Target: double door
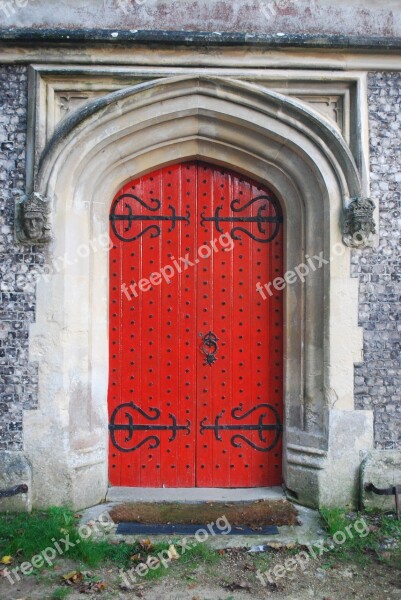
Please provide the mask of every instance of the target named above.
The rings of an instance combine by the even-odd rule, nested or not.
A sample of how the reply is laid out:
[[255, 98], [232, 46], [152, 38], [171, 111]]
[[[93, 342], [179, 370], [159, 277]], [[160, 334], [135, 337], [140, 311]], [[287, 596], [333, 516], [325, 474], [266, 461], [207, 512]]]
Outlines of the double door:
[[110, 253], [110, 337], [109, 388], [110, 483], [117, 486], [170, 487], [252, 487], [281, 484], [282, 383], [283, 365], [282, 331], [283, 327], [282, 293], [271, 287], [261, 295], [256, 284], [264, 285], [283, 274], [283, 232], [281, 211], [277, 199], [268, 188], [227, 169], [196, 161], [164, 167], [130, 182], [121, 189], [112, 202], [110, 214], [110, 233], [113, 243]]

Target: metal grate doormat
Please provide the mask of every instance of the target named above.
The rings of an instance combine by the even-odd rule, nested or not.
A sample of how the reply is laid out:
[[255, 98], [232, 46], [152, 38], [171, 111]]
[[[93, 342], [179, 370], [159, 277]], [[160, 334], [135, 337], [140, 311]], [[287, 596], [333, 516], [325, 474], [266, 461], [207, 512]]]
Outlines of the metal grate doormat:
[[[146, 524], [131, 522], [120, 522], [118, 526], [116, 533], [120, 535], [170, 535], [174, 534], [179, 535], [193, 535], [202, 530], [204, 531], [205, 527], [201, 525], [187, 524]], [[256, 530], [248, 527], [232, 527], [228, 534], [226, 530], [220, 531], [214, 528], [213, 531], [214, 535], [259, 535], [277, 535], [279, 532], [277, 527], [272, 525], [262, 527]]]

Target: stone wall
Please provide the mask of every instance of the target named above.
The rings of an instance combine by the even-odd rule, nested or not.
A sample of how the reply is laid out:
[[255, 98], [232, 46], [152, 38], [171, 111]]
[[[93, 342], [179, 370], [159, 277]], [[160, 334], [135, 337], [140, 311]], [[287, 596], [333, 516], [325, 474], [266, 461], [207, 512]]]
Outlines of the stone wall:
[[[375, 414], [375, 436], [377, 448], [401, 448], [401, 353], [400, 349], [401, 315], [401, 195], [400, 191], [401, 173], [399, 166], [401, 162], [401, 73], [375, 73], [370, 75], [369, 90], [371, 146], [372, 195], [380, 199], [380, 246], [378, 250], [355, 251], [352, 260], [353, 275], [360, 278], [360, 324], [364, 329], [364, 363], [356, 367], [355, 380], [356, 403], [359, 409], [373, 409]], [[15, 246], [13, 233], [14, 199], [24, 188], [27, 87], [27, 72], [25, 67], [0, 67], [0, 256], [2, 277], [0, 281], [0, 450], [22, 450], [22, 410], [35, 407], [37, 399], [37, 370], [35, 365], [29, 364], [28, 349], [28, 326], [35, 318], [34, 285], [28, 277], [44, 263], [43, 251], [34, 247]]]
[[401, 73], [372, 73], [369, 77], [369, 96], [372, 196], [380, 200], [380, 248], [353, 253], [353, 274], [360, 277], [360, 324], [364, 329], [364, 363], [355, 368], [355, 396], [357, 409], [374, 409], [376, 447], [380, 449], [401, 448], [401, 217]]
[[296, 0], [178, 0], [167, 2], [163, 0], [72, 0], [62, 2], [8, 0], [0, 4], [0, 30], [14, 27], [23, 28], [74, 28], [81, 29], [85, 27], [104, 29], [115, 28], [125, 30], [162, 30], [228, 32], [269, 33], [282, 35], [282, 33], [323, 35], [334, 34], [358, 36], [379, 36], [388, 37], [401, 35], [401, 13], [399, 9], [399, 0]]
[[14, 219], [14, 199], [25, 187], [25, 150], [27, 122], [27, 68], [22, 66], [11, 67], [0, 66], [0, 261], [1, 265], [0, 280], [0, 450], [22, 450], [22, 410], [34, 407], [37, 401], [37, 370], [34, 365], [29, 365], [28, 348], [28, 335], [29, 325], [35, 318], [35, 300], [33, 284], [26, 286], [27, 274], [44, 260], [41, 252], [32, 247], [17, 246], [14, 241], [13, 223]]

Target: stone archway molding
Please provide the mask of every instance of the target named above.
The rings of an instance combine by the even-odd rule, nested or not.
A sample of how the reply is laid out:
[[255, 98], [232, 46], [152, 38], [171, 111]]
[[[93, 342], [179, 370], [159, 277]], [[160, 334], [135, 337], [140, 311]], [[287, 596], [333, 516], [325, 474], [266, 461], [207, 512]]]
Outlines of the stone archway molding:
[[[33, 505], [69, 504], [81, 509], [106, 497], [107, 481], [108, 253], [94, 242], [107, 234], [109, 206], [116, 191], [127, 181], [153, 169], [182, 160], [197, 158], [226, 166], [269, 185], [281, 201], [286, 221], [286, 272], [305, 262], [306, 257], [322, 256], [324, 263], [285, 288], [285, 443], [284, 472], [287, 487], [299, 501], [312, 506], [354, 504], [356, 499], [360, 451], [372, 448], [373, 428], [371, 412], [353, 410], [353, 365], [361, 359], [362, 336], [357, 324], [357, 281], [350, 278], [350, 249], [342, 245], [340, 223], [343, 210], [351, 199], [365, 194], [351, 152], [336, 127], [304, 103], [253, 84], [217, 77], [180, 76], [139, 84], [91, 102], [61, 123], [43, 153], [35, 177], [35, 192], [51, 199], [53, 236], [48, 248], [48, 262], [67, 255], [66, 267], [38, 282], [37, 318], [31, 332], [31, 358], [40, 364], [39, 407], [24, 414], [24, 450], [33, 467]], [[90, 248], [87, 253], [76, 251], [83, 247]]]
[[[39, 190], [45, 186], [56, 161], [71, 139], [75, 139], [81, 132], [83, 136], [91, 129], [90, 123], [101, 120], [104, 124], [109, 121], [106, 115], [110, 106], [119, 106], [122, 113], [126, 115], [160, 102], [172, 101], [176, 98], [184, 98], [196, 94], [204, 98], [224, 99], [226, 103], [240, 104], [247, 108], [274, 119], [298, 132], [317, 146], [330, 162], [340, 181], [345, 207], [349, 198], [361, 196], [361, 180], [351, 151], [337, 128], [325, 117], [301, 101], [281, 94], [251, 83], [214, 76], [180, 76], [146, 82], [115, 92], [91, 102], [71, 115], [61, 123], [47, 145], [40, 159], [35, 184]], [[291, 145], [291, 139], [283, 138], [281, 143]]]

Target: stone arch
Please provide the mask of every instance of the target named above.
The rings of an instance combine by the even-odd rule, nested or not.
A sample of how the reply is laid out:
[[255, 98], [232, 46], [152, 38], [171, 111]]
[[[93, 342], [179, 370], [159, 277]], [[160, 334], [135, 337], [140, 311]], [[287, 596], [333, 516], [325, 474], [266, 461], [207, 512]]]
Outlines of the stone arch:
[[[286, 272], [307, 261], [306, 257], [321, 256], [324, 262], [304, 279], [287, 286], [285, 301], [285, 474], [287, 486], [306, 504], [316, 505], [324, 502], [323, 483], [338, 468], [333, 437], [345, 418], [354, 420], [354, 437], [340, 459], [346, 461], [344, 484], [337, 495], [349, 499], [355, 492], [356, 447], [364, 447], [368, 415], [353, 410], [353, 364], [361, 358], [362, 337], [357, 325], [357, 284], [350, 277], [350, 250], [341, 244], [340, 219], [348, 198], [361, 195], [361, 182], [352, 155], [340, 133], [330, 122], [302, 102], [251, 84], [218, 77], [190, 77], [182, 76], [139, 84], [91, 102], [61, 123], [43, 153], [35, 179], [35, 191], [52, 198], [54, 238], [49, 247], [49, 261], [66, 256], [71, 263], [38, 282], [37, 322], [33, 325], [31, 347], [33, 360], [40, 360], [40, 396], [38, 410], [25, 413], [25, 448], [34, 470], [34, 504], [70, 503], [77, 507], [93, 504], [105, 495], [107, 484], [107, 290], [108, 256], [100, 241], [107, 233], [109, 204], [117, 190], [127, 181], [162, 165], [195, 158], [227, 166], [270, 185], [281, 201], [286, 220]], [[45, 452], [49, 438], [58, 440], [50, 458]]]

